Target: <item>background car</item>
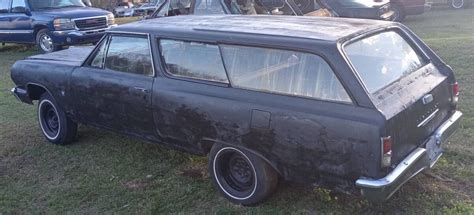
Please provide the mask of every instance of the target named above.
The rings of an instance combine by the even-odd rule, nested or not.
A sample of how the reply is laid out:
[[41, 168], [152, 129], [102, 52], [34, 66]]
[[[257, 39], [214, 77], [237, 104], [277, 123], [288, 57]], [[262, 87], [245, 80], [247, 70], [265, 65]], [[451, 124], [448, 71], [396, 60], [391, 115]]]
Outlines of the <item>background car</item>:
[[133, 16], [134, 12], [134, 4], [130, 2], [122, 2], [117, 5], [117, 6], [114, 10], [114, 16], [117, 17], [124, 17]]
[[134, 8], [133, 15], [134, 16], [143, 16], [150, 15], [155, 11], [157, 10], [160, 5], [165, 1], [163, 0], [150, 0], [148, 3], [140, 5], [139, 7]]
[[317, 0], [321, 4], [328, 8], [339, 17], [358, 18], [372, 19], [391, 20], [393, 19], [394, 12], [392, 11], [389, 0], [380, 0], [374, 1], [365, 0], [367, 1], [355, 0]]
[[400, 22], [404, 20], [407, 15], [419, 15], [424, 13], [425, 11], [430, 10], [431, 6], [431, 3], [426, 1], [427, 0], [391, 0], [392, 11], [393, 10], [394, 11], [394, 15], [392, 20], [395, 21]]
[[363, 18], [391, 20], [393, 13], [390, 9], [390, 4], [388, 1], [369, 6], [359, 5], [359, 7], [350, 9], [339, 5], [320, 0], [311, 1], [307, 0], [219, 0], [165, 0], [149, 18], [155, 18], [167, 16], [184, 15], [196, 14], [197, 15], [222, 14], [260, 15], [284, 15], [305, 16], [340, 17]]
[[473, 4], [473, 0], [431, 0], [434, 5], [446, 4], [453, 8], [457, 9], [466, 8], [472, 5]]
[[88, 43], [95, 43], [99, 41], [107, 30], [115, 26], [115, 20], [113, 14], [100, 8], [87, 7], [82, 1], [78, 0], [47, 1], [41, 0], [0, 0], [0, 43], [9, 43], [36, 44], [41, 52], [51, 52], [59, 50], [64, 46]]

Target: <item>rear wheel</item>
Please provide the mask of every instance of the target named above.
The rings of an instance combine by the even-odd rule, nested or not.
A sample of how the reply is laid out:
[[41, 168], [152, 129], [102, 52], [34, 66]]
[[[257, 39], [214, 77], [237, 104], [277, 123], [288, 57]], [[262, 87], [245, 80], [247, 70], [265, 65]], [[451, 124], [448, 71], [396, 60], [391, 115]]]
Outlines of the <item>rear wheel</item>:
[[48, 53], [60, 50], [62, 49], [62, 46], [60, 46], [54, 43], [54, 41], [51, 35], [51, 32], [47, 29], [40, 29], [42, 30], [38, 31], [36, 38], [36, 43], [38, 47], [39, 50], [43, 53]]
[[55, 101], [49, 93], [44, 93], [41, 97], [39, 101], [38, 108], [38, 118], [41, 130], [48, 141], [54, 144], [63, 145], [69, 143], [73, 141], [76, 135], [77, 131], [77, 124], [68, 118], [63, 110], [57, 105]]
[[209, 158], [209, 170], [214, 183], [221, 193], [221, 194], [234, 203], [245, 205], [254, 205], [263, 201], [271, 195], [277, 186], [278, 180], [278, 174], [265, 160], [246, 150], [219, 144], [215, 144], [211, 150]]

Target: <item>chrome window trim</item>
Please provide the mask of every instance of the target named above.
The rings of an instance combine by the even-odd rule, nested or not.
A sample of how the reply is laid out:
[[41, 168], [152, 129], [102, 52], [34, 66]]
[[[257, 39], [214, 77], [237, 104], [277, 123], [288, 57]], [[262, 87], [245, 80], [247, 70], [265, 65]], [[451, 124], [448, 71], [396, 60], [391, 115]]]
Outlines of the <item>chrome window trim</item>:
[[[356, 69], [349, 57], [345, 51], [345, 46], [365, 38], [367, 38], [380, 33], [388, 32], [392, 31], [396, 33], [405, 40], [416, 53], [426, 61], [422, 66], [413, 72], [415, 72], [430, 64], [431, 60], [424, 50], [415, 42], [411, 35], [408, 34], [404, 29], [397, 26], [390, 26], [386, 27], [381, 27], [374, 29], [368, 31], [351, 38], [347, 39], [342, 39], [344, 40], [338, 42], [337, 48], [346, 63], [350, 68], [353, 73], [363, 88], [365, 92], [373, 103], [373, 96], [375, 92], [382, 90], [380, 89], [372, 93], [369, 91], [367, 87], [359, 73]], [[400, 34], [401, 31], [404, 34]], [[393, 82], [389, 84], [390, 86]]]
[[[109, 31], [107, 36], [110, 38], [110, 37], [114, 36], [114, 34], [118, 36], [138, 36], [136, 35], [142, 36], [146, 36], [148, 43], [150, 58], [151, 63], [152, 67], [152, 74], [150, 75], [143, 75], [141, 76], [155, 77], [156, 75], [154, 60], [152, 49], [151, 37], [149, 33], [141, 33], [129, 32], [113, 31]], [[109, 43], [107, 48], [106, 57], [107, 59], [108, 52], [109, 46], [110, 48], [110, 43]], [[106, 67], [102, 68], [105, 69], [105, 68]], [[135, 73], [130, 73], [133, 74]]]
[[[163, 63], [164, 70], [164, 74], [167, 76], [178, 79], [183, 80], [192, 80], [205, 82], [209, 83], [220, 84], [230, 86], [231, 82], [228, 76], [225, 64], [222, 59], [222, 56], [220, 48], [221, 47], [217, 44], [208, 42], [203, 42], [187, 40], [178, 39], [162, 38], [158, 38], [158, 44], [160, 53], [160, 57]], [[165, 58], [163, 55], [163, 50], [160, 42], [164, 40], [168, 40], [181, 42], [190, 43], [200, 43], [209, 45], [213, 45], [217, 47], [222, 64], [227, 81], [225, 83], [224, 81], [212, 80], [202, 78], [187, 76], [174, 74], [170, 72]]]
[[[128, 35], [135, 36], [137, 35], [142, 36], [146, 36], [146, 37], [148, 41], [148, 45], [150, 54], [150, 58], [152, 67], [152, 74], [150, 75], [143, 75], [141, 76], [156, 77], [156, 72], [153, 53], [152, 49], [151, 36], [149, 33], [123, 32], [125, 31], [108, 31], [108, 32], [97, 44], [94, 49], [91, 53], [82, 64], [82, 67], [89, 67], [91, 66], [86, 64], [90, 64], [91, 59], [94, 58], [97, 53], [98, 47], [98, 45], [102, 45], [104, 42], [108, 43], [107, 46], [106, 52], [105, 59], [107, 58], [108, 50], [110, 44], [108, 40], [115, 34], [116, 35], [122, 35], [126, 36]], [[99, 68], [103, 70], [106, 68], [104, 67], [103, 68]], [[129, 73], [132, 74], [134, 73]]]

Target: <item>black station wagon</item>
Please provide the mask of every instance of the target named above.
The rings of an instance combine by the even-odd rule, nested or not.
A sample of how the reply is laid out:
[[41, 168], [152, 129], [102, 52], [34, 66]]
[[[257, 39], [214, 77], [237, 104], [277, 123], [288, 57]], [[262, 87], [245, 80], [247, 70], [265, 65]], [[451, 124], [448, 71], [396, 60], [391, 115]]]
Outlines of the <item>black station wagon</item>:
[[38, 115], [40, 128], [48, 141], [55, 144], [65, 144], [74, 140], [78, 122], [96, 126], [208, 157], [210, 177], [223, 195], [234, 203], [252, 205], [261, 202], [274, 191], [280, 179], [312, 184], [326, 181], [352, 185], [370, 200], [384, 200], [389, 198], [400, 186], [425, 169], [432, 167], [443, 153], [443, 146], [459, 125], [462, 114], [457, 108], [459, 90], [451, 68], [447, 65], [411, 31], [401, 24], [372, 20], [279, 16], [183, 16], [143, 21], [120, 26], [109, 32], [95, 48], [75, 48], [55, 53], [33, 56], [15, 63], [10, 74], [17, 87], [11, 90], [19, 100], [31, 104], [38, 99]]

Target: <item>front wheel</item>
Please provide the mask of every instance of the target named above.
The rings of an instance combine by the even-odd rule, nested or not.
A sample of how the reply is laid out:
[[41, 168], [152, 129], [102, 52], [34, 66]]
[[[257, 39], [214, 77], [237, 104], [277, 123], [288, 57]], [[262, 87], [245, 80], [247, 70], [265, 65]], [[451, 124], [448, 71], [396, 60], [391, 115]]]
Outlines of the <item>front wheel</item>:
[[68, 118], [65, 113], [57, 104], [53, 98], [49, 93], [44, 93], [41, 97], [39, 101], [38, 108], [38, 118], [41, 130], [48, 141], [54, 144], [63, 145], [73, 141], [76, 135], [77, 131], [77, 124]]
[[54, 43], [54, 41], [51, 35], [51, 32], [47, 29], [42, 29], [37, 33], [36, 38], [36, 43], [38, 47], [39, 50], [43, 53], [48, 53], [61, 50], [62, 48], [62, 46], [60, 46]]
[[254, 154], [246, 150], [237, 148], [232, 146], [227, 146], [216, 143], [211, 150], [209, 157], [209, 171], [215, 186], [218, 188], [222, 195], [234, 203], [248, 206], [260, 203], [270, 196], [276, 188], [278, 181], [278, 174], [266, 161]]

